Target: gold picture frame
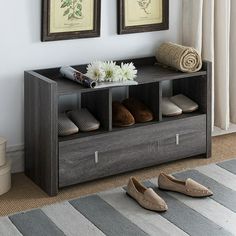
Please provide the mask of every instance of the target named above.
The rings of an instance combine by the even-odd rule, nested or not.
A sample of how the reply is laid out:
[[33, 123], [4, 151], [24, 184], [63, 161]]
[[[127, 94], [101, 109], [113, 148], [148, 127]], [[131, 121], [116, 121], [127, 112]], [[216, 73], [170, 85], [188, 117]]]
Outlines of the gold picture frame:
[[101, 4], [101, 0], [43, 0], [42, 13], [42, 41], [48, 41], [61, 40], [82, 38], [95, 37], [99, 37], [100, 35]]
[[153, 31], [165, 30], [169, 29], [169, 0], [118, 0], [118, 34], [122, 34], [135, 33]]

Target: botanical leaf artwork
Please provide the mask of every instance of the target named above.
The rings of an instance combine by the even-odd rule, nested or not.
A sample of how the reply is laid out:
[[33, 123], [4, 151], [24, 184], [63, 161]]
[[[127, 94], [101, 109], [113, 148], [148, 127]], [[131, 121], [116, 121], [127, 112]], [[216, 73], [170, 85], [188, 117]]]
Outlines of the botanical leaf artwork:
[[150, 12], [148, 12], [148, 8], [151, 3], [151, 0], [137, 0], [138, 3], [140, 7], [146, 14], [150, 14]]
[[68, 20], [82, 19], [82, 8], [83, 0], [61, 0], [61, 8], [65, 9], [64, 10], [64, 14], [62, 14], [66, 17], [68, 17]]

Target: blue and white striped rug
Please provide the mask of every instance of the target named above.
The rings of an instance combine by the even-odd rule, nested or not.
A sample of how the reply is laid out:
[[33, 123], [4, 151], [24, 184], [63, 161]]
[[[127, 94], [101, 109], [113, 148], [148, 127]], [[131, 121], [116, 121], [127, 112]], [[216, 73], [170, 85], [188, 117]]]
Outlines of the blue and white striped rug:
[[145, 186], [152, 187], [168, 203], [169, 211], [160, 214], [142, 209], [139, 205], [126, 195], [123, 188], [119, 188], [74, 200], [56, 204], [39, 209], [0, 218], [0, 236], [17, 236], [21, 235], [30, 236], [59, 236], [63, 235], [72, 236], [95, 236], [99, 235], [120, 236], [132, 235], [137, 236], [151, 235], [155, 236], [159, 236], [171, 235], [169, 236], [188, 235], [204, 236], [208, 235], [215, 236], [236, 235], [236, 160], [232, 160], [221, 163], [205, 166], [175, 174], [179, 178], [193, 178], [202, 184], [211, 188], [215, 194], [212, 197], [203, 199], [195, 199], [176, 193], [166, 192], [158, 190], [155, 179], [145, 182]]

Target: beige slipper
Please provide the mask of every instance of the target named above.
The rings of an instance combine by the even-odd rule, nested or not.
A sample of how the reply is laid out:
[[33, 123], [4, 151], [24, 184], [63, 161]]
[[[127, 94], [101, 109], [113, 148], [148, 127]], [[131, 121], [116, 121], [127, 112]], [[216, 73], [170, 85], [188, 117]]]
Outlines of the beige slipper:
[[67, 113], [69, 118], [74, 122], [77, 127], [79, 127], [80, 131], [85, 132], [87, 132], [97, 130], [100, 128], [100, 122], [85, 108], [83, 108], [80, 110], [71, 111]]
[[199, 106], [197, 106], [199, 105], [187, 97], [182, 94], [180, 94], [175, 96], [174, 96], [170, 98], [170, 102], [171, 101], [180, 108], [181, 108], [184, 113], [189, 113], [197, 110]]
[[154, 211], [161, 212], [165, 211], [168, 209], [167, 205], [163, 199], [159, 196], [157, 195], [153, 189], [149, 188], [147, 188], [140, 183], [136, 178], [132, 177], [131, 177], [127, 186], [127, 194], [139, 203], [139, 205], [146, 209]]
[[177, 106], [171, 101], [170, 100], [168, 97], [163, 97], [162, 100], [162, 107], [161, 105], [162, 110], [162, 114], [165, 116], [174, 116], [181, 115], [182, 113], [182, 109], [181, 109]]
[[167, 190], [177, 192], [182, 193], [188, 196], [195, 197], [207, 197], [213, 195], [213, 192], [204, 186], [189, 178], [185, 181], [181, 181], [170, 175], [164, 174], [166, 173], [161, 173], [159, 176], [158, 180], [158, 184], [159, 188], [163, 190]]
[[67, 136], [75, 134], [79, 132], [79, 128], [67, 117], [65, 113], [59, 113], [58, 116], [58, 134], [60, 137]]

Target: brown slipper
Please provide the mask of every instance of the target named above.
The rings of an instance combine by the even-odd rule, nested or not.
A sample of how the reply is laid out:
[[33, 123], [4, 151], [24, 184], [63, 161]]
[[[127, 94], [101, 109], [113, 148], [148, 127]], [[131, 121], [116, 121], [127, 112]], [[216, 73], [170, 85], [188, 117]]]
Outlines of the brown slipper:
[[153, 119], [153, 114], [148, 107], [141, 102], [133, 98], [128, 98], [130, 99], [126, 99], [122, 102], [125, 107], [130, 111], [133, 116], [135, 120], [135, 122], [141, 123], [146, 122], [152, 121], [154, 118]]
[[135, 122], [134, 118], [130, 112], [128, 111], [126, 107], [119, 102], [118, 101], [114, 101], [112, 104], [112, 114], [113, 126], [120, 127], [125, 127], [130, 126], [134, 124], [135, 124]]

